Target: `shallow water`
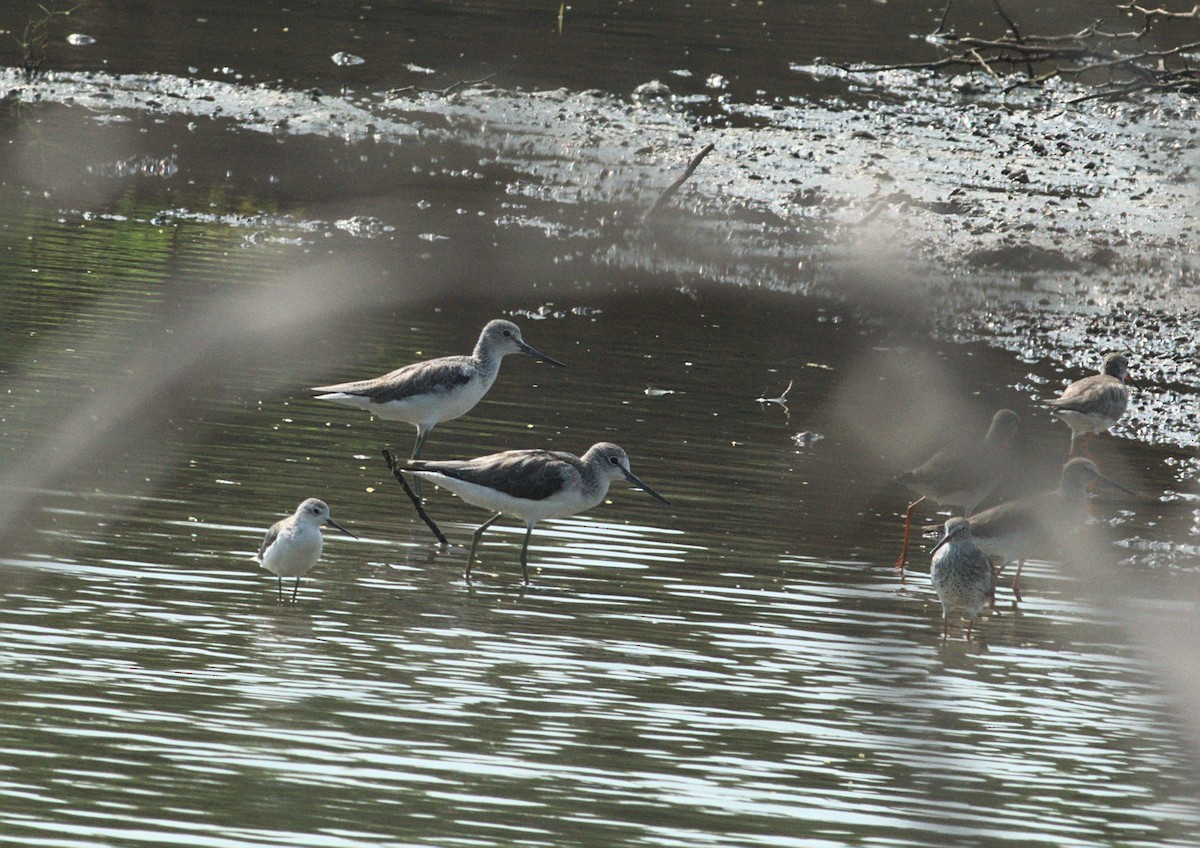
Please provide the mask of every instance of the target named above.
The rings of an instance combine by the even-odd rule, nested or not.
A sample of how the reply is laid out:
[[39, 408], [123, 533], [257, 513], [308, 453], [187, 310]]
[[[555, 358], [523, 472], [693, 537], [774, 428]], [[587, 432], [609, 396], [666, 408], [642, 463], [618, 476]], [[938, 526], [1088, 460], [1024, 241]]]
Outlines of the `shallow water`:
[[[1137, 441], [1127, 429], [1095, 443], [1105, 470], [1140, 494], [1097, 491], [1090, 525], [1067, 563], [1030, 562], [1020, 611], [1008, 598], [968, 643], [957, 625], [944, 643], [922, 543], [903, 586], [892, 570], [907, 493], [890, 480], [950, 438], [976, 437], [997, 406], [1022, 415], [1022, 457], [1003, 494], [1052, 485], [1068, 436], [1035, 402], [1081, 372], [975, 345], [932, 342], [918, 328], [842, 302], [718, 284], [703, 275], [603, 261], [610, 231], [556, 234], [551, 200], [508, 194], [503, 162], [462, 170], [463, 151], [441, 141], [366, 150], [318, 138], [279, 139], [216, 120], [196, 129], [183, 116], [103, 121], [53, 103], [7, 110], [0, 190], [1, 382], [0, 407], [0, 845], [267, 845], [1193, 845], [1200, 837], [1186, 688], [1131, 634], [1148, 617], [1165, 630], [1191, 621], [1197, 520], [1194, 472], [1185, 452]], [[307, 386], [378, 374], [419, 358], [467, 351], [487, 319], [513, 318], [533, 346], [569, 364], [559, 370], [513, 355], [476, 411], [433, 432], [425, 456], [463, 456], [532, 445], [579, 452], [602, 438], [627, 448], [635, 472], [671, 500], [669, 507], [623, 485], [592, 513], [539, 526], [530, 547], [532, 585], [520, 585], [521, 528], [501, 522], [485, 536], [473, 583], [463, 582], [464, 544], [486, 515], [433, 490], [428, 507], [455, 545], [439, 550], [384, 467], [379, 449], [411, 450], [412, 429], [308, 398]], [[322, 496], [359, 541], [330, 532], [322, 564], [303, 581], [296, 606], [277, 604], [274, 580], [250, 560], [266, 528], [306, 496]]]

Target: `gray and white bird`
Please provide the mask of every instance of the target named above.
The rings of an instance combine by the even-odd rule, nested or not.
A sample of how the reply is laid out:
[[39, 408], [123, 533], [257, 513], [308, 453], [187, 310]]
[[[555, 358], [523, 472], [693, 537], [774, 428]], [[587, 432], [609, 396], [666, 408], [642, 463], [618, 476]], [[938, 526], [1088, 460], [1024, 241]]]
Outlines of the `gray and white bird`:
[[920, 466], [899, 475], [895, 478], [921, 496], [906, 508], [902, 550], [895, 566], [903, 582], [914, 511], [928, 498], [942, 505], [961, 507], [968, 517], [992, 492], [1010, 468], [1019, 424], [1018, 414], [1009, 409], [1000, 409], [995, 413], [983, 440], [964, 449], [946, 449], [938, 452]]
[[931, 582], [943, 607], [943, 639], [947, 638], [949, 614], [954, 610], [961, 610], [969, 617], [966, 638], [970, 640], [974, 622], [980, 614], [994, 599], [995, 577], [989, 557], [973, 540], [969, 521], [963, 517], [953, 517], [946, 522], [944, 536], [932, 550]]
[[1054, 411], [1056, 415], [1070, 426], [1072, 434], [1068, 458], [1076, 457], [1076, 442], [1081, 434], [1085, 437], [1080, 447], [1080, 453], [1088, 458], [1087, 444], [1095, 433], [1108, 430], [1123, 416], [1128, 406], [1129, 389], [1126, 383], [1129, 363], [1127, 357], [1120, 353], [1110, 353], [1105, 356], [1099, 373], [1076, 381], [1067, 386], [1059, 397], [1046, 402]]
[[415, 426], [418, 435], [411, 458], [418, 459], [429, 434], [439, 422], [457, 419], [472, 409], [487, 393], [496, 379], [503, 357], [512, 353], [523, 353], [553, 365], [563, 367], [563, 363], [539, 352], [525, 342], [517, 325], [508, 320], [492, 320], [483, 329], [470, 356], [449, 356], [411, 364], [376, 378], [316, 387], [310, 390], [318, 393], [317, 398], [364, 409], [384, 420], [402, 421]]
[[277, 576], [277, 596], [282, 602], [283, 592], [282, 581], [284, 577], [295, 577], [291, 601], [295, 602], [301, 577], [316, 565], [322, 553], [324, 540], [320, 529], [322, 525], [329, 524], [353, 538], [359, 538], [332, 519], [329, 508], [324, 501], [309, 497], [300, 504], [292, 515], [273, 524], [267, 533], [255, 558], [267, 570]]
[[527, 528], [520, 555], [524, 583], [528, 585], [527, 550], [533, 527], [544, 519], [565, 517], [583, 512], [601, 503], [606, 496], [611, 482], [623, 478], [664, 503], [670, 503], [632, 473], [626, 452], [615, 444], [603, 442], [593, 445], [581, 458], [566, 452], [541, 450], [511, 450], [467, 460], [428, 461], [410, 460], [404, 470], [452, 492], [470, 504], [490, 510], [496, 513], [475, 531], [466, 565], [465, 576], [468, 581], [477, 546], [484, 531], [504, 514], [523, 520]]
[[1006, 502], [975, 514], [968, 519], [973, 539], [985, 552], [1004, 561], [996, 573], [1000, 574], [1006, 562], [1017, 561], [1017, 570], [1011, 586], [1017, 602], [1022, 600], [1019, 583], [1022, 568], [1028, 557], [1045, 552], [1056, 554], [1067, 547], [1069, 536], [1086, 522], [1089, 485], [1099, 481], [1132, 495], [1132, 491], [1102, 474], [1092, 460], [1076, 456], [1064, 465], [1058, 486], [1051, 490]]

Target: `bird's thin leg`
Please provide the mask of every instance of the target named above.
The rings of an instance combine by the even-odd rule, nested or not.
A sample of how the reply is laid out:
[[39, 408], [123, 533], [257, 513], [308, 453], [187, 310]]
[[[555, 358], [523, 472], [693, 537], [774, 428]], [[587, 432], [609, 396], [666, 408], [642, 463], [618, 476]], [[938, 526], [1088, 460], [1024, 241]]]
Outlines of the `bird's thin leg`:
[[423, 428], [425, 427], [417, 426], [417, 436], [411, 458], [413, 460], [418, 460], [430, 430]]
[[901, 553], [895, 565], [895, 567], [899, 574], [901, 582], [904, 582], [904, 571], [906, 563], [910, 537], [912, 516], [917, 507], [927, 498], [922, 497], [917, 500], [909, 504], [906, 511], [904, 533]]
[[470, 581], [470, 573], [477, 546], [484, 531], [503, 515], [498, 512], [480, 526], [474, 533], [471, 547], [469, 552], [465, 570], [464, 577], [467, 581]]
[[291, 603], [296, 604], [298, 588], [300, 584], [300, 577], [296, 577], [294, 586], [291, 598]]
[[[417, 437], [414, 446], [413, 452], [410, 459], [415, 460], [419, 459], [429, 431], [419, 425], [417, 428]], [[422, 480], [418, 477], [414, 482], [414, 491], [419, 503], [422, 498]]]
[[283, 599], [282, 580], [282, 576], [277, 576], [277, 602], [282, 603]]
[[1015, 603], [1020, 603], [1023, 599], [1021, 594], [1019, 582], [1025, 559], [1019, 559], [1016, 573], [1013, 580], [1012, 587], [1012, 591], [1015, 599]]
[[520, 560], [522, 568], [523, 578], [523, 582], [525, 585], [529, 584], [527, 565], [527, 551], [529, 542], [533, 527], [533, 525], [528, 525], [520, 555]]
[[966, 638], [968, 642], [972, 639], [971, 638], [973, 628], [974, 618], [968, 620], [968, 624], [966, 634]]
[[944, 608], [943, 611], [943, 642], [948, 638], [948, 610]]

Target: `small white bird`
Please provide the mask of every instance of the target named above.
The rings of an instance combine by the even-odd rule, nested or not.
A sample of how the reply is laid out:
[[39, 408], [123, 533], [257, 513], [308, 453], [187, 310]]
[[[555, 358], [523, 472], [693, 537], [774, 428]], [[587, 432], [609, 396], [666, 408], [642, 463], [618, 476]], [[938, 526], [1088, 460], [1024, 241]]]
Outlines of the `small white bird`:
[[385, 420], [403, 421], [417, 427], [417, 438], [411, 458], [417, 459], [429, 434], [438, 423], [458, 418], [470, 411], [486, 394], [496, 380], [503, 357], [512, 353], [523, 353], [561, 368], [562, 363], [537, 351], [525, 342], [517, 325], [507, 320], [492, 320], [483, 329], [472, 354], [468, 356], [449, 356], [411, 364], [376, 378], [311, 388], [318, 393], [317, 398], [361, 408]]
[[353, 538], [359, 538], [331, 519], [329, 507], [320, 499], [310, 498], [302, 502], [292, 515], [275, 523], [268, 531], [256, 556], [261, 566], [278, 577], [277, 588], [279, 600], [283, 597], [282, 578], [294, 576], [295, 580], [291, 601], [295, 602], [301, 577], [313, 568], [318, 562], [323, 549], [323, 536], [319, 528], [325, 524], [330, 524]]

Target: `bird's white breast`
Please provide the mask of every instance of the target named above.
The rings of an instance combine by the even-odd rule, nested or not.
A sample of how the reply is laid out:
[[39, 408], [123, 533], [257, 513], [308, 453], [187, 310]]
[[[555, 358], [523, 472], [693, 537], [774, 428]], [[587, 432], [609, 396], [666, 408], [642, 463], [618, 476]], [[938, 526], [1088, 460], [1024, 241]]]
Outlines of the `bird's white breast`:
[[281, 531], [262, 556], [261, 564], [267, 571], [282, 577], [296, 577], [301, 576], [313, 568], [319, 559], [323, 548], [323, 538], [318, 528], [312, 527], [298, 528], [294, 526]]

